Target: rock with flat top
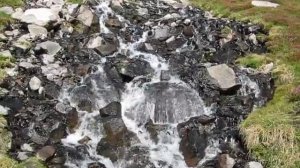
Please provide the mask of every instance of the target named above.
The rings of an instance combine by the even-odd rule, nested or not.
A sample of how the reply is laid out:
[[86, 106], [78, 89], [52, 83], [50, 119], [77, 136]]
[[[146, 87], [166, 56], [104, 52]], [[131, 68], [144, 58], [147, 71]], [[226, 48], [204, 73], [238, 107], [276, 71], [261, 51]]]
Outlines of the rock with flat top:
[[58, 14], [54, 11], [48, 8], [32, 8], [34, 9], [29, 9], [24, 12], [21, 17], [21, 21], [26, 23], [31, 24], [32, 23], [40, 26], [44, 26], [48, 24], [48, 23], [52, 21], [56, 21], [60, 18]]
[[28, 29], [30, 33], [31, 36], [36, 37], [47, 37], [47, 33], [48, 33], [47, 29], [41, 26], [36, 25], [34, 24], [30, 24], [29, 26], [28, 24]]
[[232, 68], [229, 67], [225, 64], [221, 64], [219, 65], [218, 65], [207, 68], [209, 74], [216, 82], [219, 85], [220, 89], [225, 91], [234, 87], [237, 85], [236, 79], [236, 75]]
[[258, 162], [252, 161], [250, 162], [248, 162], [245, 167], [246, 168], [263, 168], [262, 164]]
[[85, 25], [89, 27], [92, 25], [94, 17], [94, 15], [91, 10], [90, 10], [88, 6], [83, 5], [83, 7], [82, 5], [79, 9], [79, 16], [78, 14], [77, 19], [83, 23]]

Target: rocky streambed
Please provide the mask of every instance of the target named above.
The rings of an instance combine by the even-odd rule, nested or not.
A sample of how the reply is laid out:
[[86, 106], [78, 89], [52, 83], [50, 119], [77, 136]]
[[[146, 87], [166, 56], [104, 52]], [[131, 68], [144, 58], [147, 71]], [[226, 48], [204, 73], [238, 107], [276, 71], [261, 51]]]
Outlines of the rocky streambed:
[[187, 5], [183, 3], [169, 0], [126, 1], [118, 0], [89, 1], [80, 5], [67, 3], [61, 0], [28, 1], [25, 9], [17, 9], [11, 13], [17, 22], [6, 27], [5, 32], [1, 37], [1, 55], [14, 56], [15, 65], [6, 69], [9, 76], [1, 82], [0, 107], [8, 122], [8, 128], [12, 134], [12, 142], [9, 154], [16, 159], [21, 161], [35, 155], [49, 167], [130, 168], [170, 168], [203, 167], [235, 168], [260, 166], [248, 153], [238, 129], [239, 125], [255, 107], [264, 105], [272, 96], [274, 88], [271, 76], [267, 70], [261, 72], [252, 69], [239, 67], [235, 64], [236, 60], [248, 53], [260, 53], [267, 52], [265, 41], [257, 37], [268, 33], [261, 26], [250, 23], [212, 17], [210, 13]]

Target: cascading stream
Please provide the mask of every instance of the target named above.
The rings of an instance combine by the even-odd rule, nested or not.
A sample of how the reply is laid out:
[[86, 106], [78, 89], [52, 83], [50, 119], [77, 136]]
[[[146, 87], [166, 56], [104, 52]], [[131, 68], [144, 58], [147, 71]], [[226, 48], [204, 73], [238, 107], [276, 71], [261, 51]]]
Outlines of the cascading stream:
[[[144, 43], [147, 38], [147, 30], [140, 39], [133, 43], [124, 43], [119, 36], [120, 44], [119, 53], [126, 49], [130, 58], [134, 58], [143, 55], [143, 59], [149, 63], [155, 72], [150, 82], [144, 83], [142, 87], [136, 85], [133, 81], [127, 84], [125, 91], [121, 94], [122, 100], [122, 117], [128, 129], [136, 134], [140, 142], [138, 145], [149, 148], [151, 162], [157, 167], [178, 167], [183, 168], [187, 166], [179, 149], [179, 145], [180, 139], [177, 130], [177, 124], [181, 122], [186, 121], [191, 117], [208, 114], [209, 110], [205, 108], [202, 100], [197, 93], [197, 92], [190, 88], [182, 81], [175, 76], [170, 76], [171, 80], [165, 82], [159, 80], [162, 70], [168, 70], [168, 64], [159, 56], [152, 54], [140, 52], [136, 49], [139, 44]], [[88, 142], [89, 150], [85, 162], [74, 164], [70, 160], [66, 165], [73, 167], [87, 167], [88, 162], [99, 161], [105, 164], [107, 168], [120, 167], [125, 167], [126, 161], [120, 161], [114, 164], [108, 159], [98, 155], [96, 151], [97, 144], [103, 136], [101, 124], [96, 122], [95, 118], [99, 111], [96, 111], [92, 113], [80, 112], [80, 127], [76, 129], [75, 133], [69, 135], [62, 142], [67, 146], [75, 147], [81, 145], [77, 142], [87, 136], [92, 140]], [[106, 33], [111, 33], [104, 23], [108, 16], [113, 14], [113, 10], [109, 6], [109, 1], [102, 1], [96, 8], [102, 12], [100, 19], [99, 17], [101, 32]], [[152, 140], [147, 130], [143, 126], [151, 119], [156, 124], [163, 124], [166, 129], [159, 132], [157, 143]], [[163, 85], [157, 89], [151, 85]], [[98, 104], [103, 107], [106, 105], [103, 101]], [[124, 20], [122, 17], [117, 15], [120, 20]], [[104, 97], [97, 97], [100, 101]], [[71, 103], [75, 101], [69, 98]], [[160, 165], [163, 161], [165, 166]], [[95, 128], [91, 126], [95, 124]], [[99, 90], [94, 91], [99, 92]]]
[[[79, 142], [86, 138], [90, 141], [84, 144], [88, 147], [83, 160], [76, 161], [68, 158], [66, 165], [72, 167], [88, 167], [89, 163], [99, 162], [103, 163], [108, 168], [119, 168], [134, 164], [135, 160], [120, 159], [113, 161], [97, 153], [97, 145], [102, 138], [106, 137], [102, 123], [98, 121], [99, 110], [112, 102], [120, 101], [122, 109], [122, 119], [127, 129], [135, 134], [137, 138], [130, 148], [137, 146], [142, 149], [145, 149], [150, 162], [147, 167], [158, 167], [165, 168], [174, 167], [183, 168], [188, 167], [180, 149], [180, 143], [181, 139], [179, 135], [178, 128], [179, 123], [187, 122], [190, 118], [200, 116], [213, 114], [211, 109], [205, 106], [203, 101], [196, 90], [190, 87], [190, 85], [181, 80], [176, 73], [164, 73], [170, 71], [170, 67], [169, 62], [157, 54], [139, 51], [140, 45], [146, 43], [151, 31], [144, 29], [142, 35], [137, 39], [132, 42], [127, 42], [120, 36], [117, 37], [119, 43], [119, 47], [117, 52], [102, 59], [102, 63], [98, 65], [98, 70], [94, 71], [90, 76], [82, 80], [81, 86], [77, 87], [71, 91], [67, 91], [62, 94], [61, 101], [68, 100], [74, 108], [75, 106], [79, 112], [80, 126], [72, 133], [71, 133], [62, 141], [65, 146], [76, 149], [82, 146]], [[109, 81], [109, 78], [105, 72], [104, 66], [108, 58], [117, 58], [119, 54], [125, 54], [128, 58], [146, 61], [153, 70], [152, 76], [138, 76], [125, 85], [118, 99], [118, 92]], [[108, 34], [112, 33], [105, 23], [110, 16], [114, 16], [127, 25], [123, 29], [132, 24], [120, 15], [115, 14], [109, 5], [111, 1], [101, 1], [96, 9], [99, 13], [99, 23], [101, 33]], [[247, 76], [240, 77], [242, 84], [241, 95], [247, 95], [255, 91], [258, 98], [259, 94], [259, 89], [255, 82], [252, 82]], [[91, 113], [78, 109], [78, 105], [85, 93], [85, 89], [91, 87], [93, 91], [92, 96], [88, 96], [94, 107]], [[198, 163], [201, 164], [217, 155], [219, 142], [210, 138], [203, 159]], [[161, 128], [156, 132], [154, 141], [152, 134], [145, 126], [150, 122]], [[189, 50], [188, 44], [183, 44], [181, 48], [177, 48], [174, 54]], [[157, 0], [157, 8], [166, 9], [166, 4]], [[126, 148], [125, 153], [129, 153], [131, 149]], [[167, 79], [161, 79], [164, 74]], [[185, 15], [184, 11], [181, 11], [181, 15]], [[166, 16], [160, 20], [168, 18]], [[246, 90], [250, 87], [250, 91]], [[115, 129], [119, 129], [117, 125]]]

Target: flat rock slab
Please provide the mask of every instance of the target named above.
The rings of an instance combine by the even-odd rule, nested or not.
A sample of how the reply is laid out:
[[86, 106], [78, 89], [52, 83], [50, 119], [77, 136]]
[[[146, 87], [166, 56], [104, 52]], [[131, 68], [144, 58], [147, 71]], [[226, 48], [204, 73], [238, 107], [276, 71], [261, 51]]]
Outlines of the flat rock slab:
[[275, 8], [279, 6], [279, 4], [267, 1], [254, 0], [253, 2], [252, 0], [252, 5], [258, 7], [266, 7]]
[[225, 64], [221, 64], [219, 65], [218, 65], [207, 68], [209, 75], [214, 79], [215, 79], [220, 88], [221, 89], [225, 91], [237, 85], [235, 72], [234, 72], [232, 68], [229, 67]]
[[27, 23], [32, 23], [40, 26], [44, 26], [48, 24], [51, 21], [55, 21], [59, 19], [60, 18], [57, 13], [52, 10], [48, 8], [36, 8], [34, 9], [29, 9], [25, 11], [21, 17], [21, 21]]

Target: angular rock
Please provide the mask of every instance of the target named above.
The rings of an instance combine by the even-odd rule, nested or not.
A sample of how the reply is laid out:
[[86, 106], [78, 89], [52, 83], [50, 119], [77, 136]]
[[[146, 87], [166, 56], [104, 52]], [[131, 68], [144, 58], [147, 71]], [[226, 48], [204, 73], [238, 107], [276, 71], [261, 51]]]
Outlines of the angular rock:
[[112, 54], [117, 51], [119, 44], [117, 38], [112, 34], [103, 34], [102, 36], [98, 36], [91, 39], [89, 41], [87, 45], [87, 47], [93, 49], [98, 52], [103, 56], [107, 56]]
[[29, 9], [24, 12], [21, 17], [21, 21], [29, 24], [32, 23], [40, 26], [44, 26], [48, 24], [48, 23], [52, 21], [56, 21], [60, 18], [58, 14], [52, 10], [48, 8], [31, 8], [33, 9]]
[[26, 51], [31, 48], [32, 45], [31, 42], [30, 42], [27, 40], [23, 38], [20, 38], [15, 42], [12, 44], [17, 48], [23, 50], [21, 51]]
[[245, 166], [245, 168], [263, 168], [262, 164], [258, 162], [252, 161], [250, 162], [248, 162]]
[[94, 15], [91, 10], [90, 10], [88, 6], [84, 5], [82, 5], [79, 9], [79, 13], [77, 17], [77, 19], [83, 23], [85, 25], [89, 27], [92, 25], [94, 17]]
[[41, 86], [41, 80], [38, 78], [34, 76], [34, 77], [31, 78], [29, 82], [30, 89], [34, 91], [38, 90]]
[[34, 68], [35, 67], [32, 63], [28, 62], [21, 62], [19, 63], [19, 67], [21, 67], [27, 69]]
[[36, 37], [47, 37], [47, 33], [48, 33], [47, 29], [41, 26], [36, 25], [34, 24], [30, 24], [29, 26], [28, 24], [28, 29], [30, 33], [31, 36]]
[[48, 55], [54, 56], [61, 50], [61, 46], [58, 43], [50, 41], [45, 41], [47, 42], [43, 42], [38, 44], [37, 45], [36, 49], [38, 50], [42, 49], [46, 50]]
[[54, 156], [54, 155], [56, 151], [55, 147], [51, 146], [44, 146], [44, 147], [37, 151], [37, 156], [40, 160], [45, 161], [49, 159]]
[[15, 19], [21, 20], [23, 13], [23, 12], [22, 8], [17, 8], [13, 14], [10, 16]]
[[41, 67], [42, 71], [42, 73], [46, 76], [48, 80], [56, 82], [59, 82], [61, 77], [62, 77], [66, 76], [68, 71], [67, 68], [61, 66], [57, 63], [52, 63], [54, 64], [51, 64], [44, 66]]
[[104, 164], [97, 162], [93, 163], [88, 164], [88, 168], [106, 168], [106, 166]]
[[218, 65], [207, 68], [209, 74], [215, 81], [216, 79], [217, 84], [219, 85], [220, 89], [225, 91], [230, 89], [236, 86], [237, 86], [236, 77], [236, 75], [234, 71], [229, 67], [225, 64], [222, 64]]
[[121, 117], [121, 103], [117, 102], [113, 102], [109, 104], [108, 105], [101, 109], [100, 110], [100, 116], [103, 117], [110, 117], [108, 116], [117, 117]]
[[122, 27], [122, 23], [120, 22], [118, 18], [111, 18], [107, 20], [106, 19], [105, 25], [108, 27], [117, 28], [121, 28]]
[[155, 28], [154, 33], [154, 38], [162, 41], [165, 40], [170, 37], [170, 33], [168, 32], [170, 32], [170, 28], [167, 26], [162, 26]]
[[1, 51], [0, 54], [1, 58], [2, 57], [12, 58], [12, 54], [11, 53], [9, 50], [4, 50], [6, 51]]

